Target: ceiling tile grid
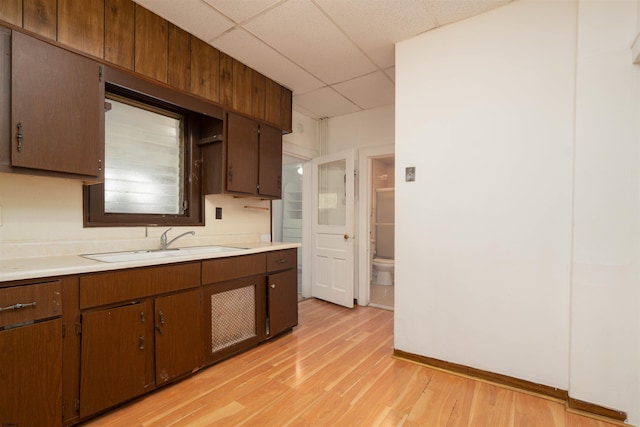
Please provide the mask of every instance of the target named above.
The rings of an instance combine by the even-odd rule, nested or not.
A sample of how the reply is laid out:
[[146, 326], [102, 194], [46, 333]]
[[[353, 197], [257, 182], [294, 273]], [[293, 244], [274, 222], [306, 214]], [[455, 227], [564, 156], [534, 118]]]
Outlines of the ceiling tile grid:
[[293, 91], [293, 109], [312, 118], [332, 117], [395, 103], [395, 43], [440, 26], [470, 17], [507, 4], [511, 0], [173, 0], [133, 0], [139, 4]]

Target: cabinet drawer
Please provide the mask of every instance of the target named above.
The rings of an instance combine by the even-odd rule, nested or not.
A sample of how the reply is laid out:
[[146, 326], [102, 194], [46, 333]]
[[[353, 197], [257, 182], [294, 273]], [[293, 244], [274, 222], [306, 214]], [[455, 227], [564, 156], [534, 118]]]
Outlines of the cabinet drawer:
[[61, 295], [61, 282], [58, 280], [49, 282], [30, 285], [18, 286], [0, 289], [0, 328], [38, 320], [60, 316], [62, 312]]
[[267, 253], [267, 271], [269, 272], [293, 268], [297, 266], [297, 249], [293, 248], [294, 249], [289, 249], [270, 252]]
[[103, 273], [91, 274], [80, 278], [80, 309], [128, 301], [175, 291], [197, 287], [200, 285], [200, 262], [182, 264], [176, 264], [154, 267], [147, 267]]
[[225, 281], [248, 276], [260, 274], [265, 272], [265, 263], [266, 258], [264, 253], [258, 254], [246, 255], [208, 260], [202, 262], [202, 284], [207, 284]]

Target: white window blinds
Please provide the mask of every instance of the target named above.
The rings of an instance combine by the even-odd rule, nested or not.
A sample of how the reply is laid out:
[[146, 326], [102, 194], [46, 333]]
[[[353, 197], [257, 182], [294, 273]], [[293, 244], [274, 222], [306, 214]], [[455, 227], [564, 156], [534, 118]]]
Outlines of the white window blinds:
[[105, 115], [105, 213], [156, 214], [174, 215], [183, 213], [184, 187], [182, 126], [183, 117], [171, 112], [127, 102], [110, 94], [107, 99], [112, 108]]

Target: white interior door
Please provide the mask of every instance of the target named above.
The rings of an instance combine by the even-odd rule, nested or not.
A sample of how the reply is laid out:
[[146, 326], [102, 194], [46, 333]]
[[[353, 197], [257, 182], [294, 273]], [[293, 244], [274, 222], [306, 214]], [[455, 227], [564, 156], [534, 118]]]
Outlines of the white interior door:
[[354, 189], [355, 156], [353, 151], [346, 151], [312, 159], [312, 192], [313, 196], [312, 215], [312, 296], [324, 300], [347, 307], [353, 307], [354, 295]]

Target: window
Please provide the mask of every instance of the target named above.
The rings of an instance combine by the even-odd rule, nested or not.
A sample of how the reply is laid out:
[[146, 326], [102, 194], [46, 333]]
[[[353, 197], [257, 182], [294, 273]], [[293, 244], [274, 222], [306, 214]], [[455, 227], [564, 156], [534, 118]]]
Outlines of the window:
[[105, 147], [104, 166], [105, 178], [103, 183], [84, 186], [84, 227], [111, 226], [159, 225], [204, 225], [201, 181], [201, 160], [200, 149], [197, 143], [201, 127], [220, 120], [182, 106], [191, 103], [200, 107], [185, 95], [144, 82], [140, 89], [135, 86], [139, 79], [130, 75], [112, 73], [128, 85], [114, 84], [107, 80], [105, 87]]
[[105, 160], [104, 205], [105, 213], [111, 213], [177, 215], [184, 213], [186, 202], [184, 195], [184, 139], [183, 134], [184, 116], [169, 111], [134, 102], [115, 95], [107, 94], [108, 110], [105, 114]]

